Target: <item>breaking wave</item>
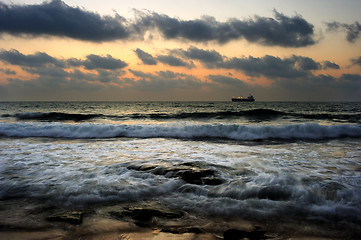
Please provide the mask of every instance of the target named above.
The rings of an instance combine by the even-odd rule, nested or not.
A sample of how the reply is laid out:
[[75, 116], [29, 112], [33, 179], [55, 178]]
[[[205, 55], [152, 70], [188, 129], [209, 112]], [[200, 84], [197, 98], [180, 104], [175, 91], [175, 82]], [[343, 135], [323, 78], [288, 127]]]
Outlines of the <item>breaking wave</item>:
[[[70, 113], [50, 112], [46, 113], [40, 112], [31, 112], [27, 113], [18, 113], [13, 116], [14, 117], [19, 120], [30, 120], [51, 121], [80, 121], [89, 120], [98, 117], [102, 116], [101, 115], [95, 114], [74, 114]], [[7, 118], [12, 116], [8, 115]], [[6, 116], [3, 115], [3, 117], [7, 117]]]
[[160, 120], [165, 119], [169, 120], [190, 119], [229, 119], [242, 118], [258, 120], [267, 120], [285, 117], [289, 117], [304, 120], [304, 119], [319, 120], [330, 120], [336, 122], [361, 123], [361, 114], [339, 114], [319, 113], [315, 114], [291, 113], [268, 109], [250, 109], [252, 110], [236, 111], [226, 111], [204, 112], [190, 112], [168, 113], [137, 113], [113, 115], [93, 114], [82, 114], [55, 112], [33, 112], [17, 113], [13, 115], [5, 114], [1, 116], [6, 118], [11, 117], [21, 121], [46, 121], [50, 122], [55, 121], [76, 121], [74, 122], [90, 120], [98, 118], [104, 118], [121, 120], [128, 119], [147, 119]]
[[135, 125], [119, 124], [106, 124], [86, 123], [70, 124], [53, 122], [53, 123], [26, 122], [24, 123], [0, 123], [0, 136], [11, 137], [37, 137], [87, 139], [88, 138], [115, 138], [119, 137], [146, 138], [170, 138], [193, 139], [222, 139], [246, 141], [279, 139], [284, 140], [295, 140], [299, 139], [312, 140], [331, 139], [348, 137], [361, 138], [361, 125], [339, 124], [341, 125], [321, 125], [313, 123], [299, 124], [278, 126], [256, 125], [218, 124], [195, 124], [191, 125], [163, 124], [139, 124]]

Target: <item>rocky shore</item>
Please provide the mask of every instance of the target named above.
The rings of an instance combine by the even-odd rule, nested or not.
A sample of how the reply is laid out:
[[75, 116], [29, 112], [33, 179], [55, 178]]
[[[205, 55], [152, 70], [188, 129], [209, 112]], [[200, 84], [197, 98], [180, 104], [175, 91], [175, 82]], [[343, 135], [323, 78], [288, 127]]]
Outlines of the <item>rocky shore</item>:
[[[105, 202], [89, 206], [75, 207], [70, 208], [53, 203], [47, 199], [29, 199], [21, 198], [0, 200], [0, 240], [7, 239], [31, 240], [35, 239], [66, 240], [86, 239], [95, 240], [149, 239], [210, 240], [222, 239], [229, 240], [248, 239], [252, 240], [271, 239], [358, 239], [361, 235], [360, 227], [339, 224], [335, 226], [330, 226], [320, 223], [292, 222], [282, 219], [266, 219], [262, 221], [246, 220], [239, 217], [230, 218], [209, 216], [181, 209], [173, 209], [152, 197], [143, 201], [125, 202]], [[150, 165], [139, 163], [130, 163], [126, 167], [143, 175], [148, 174], [162, 175], [170, 179], [181, 179], [190, 186], [205, 185], [212, 186], [222, 184], [226, 182], [215, 168], [199, 163], [185, 163], [172, 165], [160, 164]], [[261, 191], [256, 197], [277, 200], [287, 200], [287, 194], [270, 191]], [[183, 191], [194, 191], [194, 189], [183, 188]]]
[[104, 206], [95, 206], [80, 210], [55, 207], [40, 201], [20, 199], [1, 200], [0, 215], [0, 239], [17, 239], [21, 240], [40, 239], [62, 240], [87, 239], [93, 240], [108, 239], [178, 239], [182, 240], [191, 239], [209, 240], [214, 239], [251, 239], [255, 240], [260, 239], [357, 239], [358, 234], [325, 227], [320, 228], [316, 226], [291, 224], [270, 222], [271, 223], [258, 223], [240, 220], [231, 220], [202, 217], [192, 213], [174, 210], [168, 208], [155, 201], [150, 201], [133, 203], [111, 204]]

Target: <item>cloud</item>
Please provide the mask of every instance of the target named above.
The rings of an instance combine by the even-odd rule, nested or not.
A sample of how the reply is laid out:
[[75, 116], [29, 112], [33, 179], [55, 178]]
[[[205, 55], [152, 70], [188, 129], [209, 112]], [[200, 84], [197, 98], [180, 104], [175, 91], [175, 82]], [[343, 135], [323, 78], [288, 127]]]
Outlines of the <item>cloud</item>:
[[[307, 94], [307, 92], [319, 92], [320, 94], [324, 94], [328, 91], [332, 91], [333, 93], [338, 94], [342, 93], [345, 91], [351, 91], [353, 95], [357, 96], [358, 100], [360, 95], [359, 95], [361, 87], [361, 74], [343, 74], [339, 77], [335, 77], [330, 75], [319, 74], [321, 75], [311, 75], [306, 78], [298, 79], [291, 81], [287, 79], [281, 79], [274, 82], [274, 86], [280, 86], [290, 91], [295, 91], [295, 92], [299, 91]], [[330, 97], [333, 95], [331, 93]]]
[[46, 67], [28, 68], [25, 69], [27, 73], [35, 74], [39, 75], [41, 77], [45, 77], [62, 78], [66, 79], [65, 78], [69, 77], [69, 73], [62, 68], [52, 66], [48, 66]]
[[179, 89], [198, 89], [205, 85], [201, 80], [191, 75], [182, 73], [178, 73], [170, 71], [159, 71], [155, 73], [147, 73], [130, 69], [128, 70], [138, 79], [125, 79], [127, 84], [129, 88], [145, 90], [159, 91]]
[[361, 55], [360, 57], [353, 59], [351, 59], [351, 60], [354, 65], [358, 65], [361, 66]]
[[352, 83], [358, 83], [361, 87], [361, 75], [359, 74], [343, 74], [340, 78], [341, 80]]
[[66, 59], [58, 59], [51, 56], [46, 53], [42, 52], [38, 52], [34, 54], [25, 55], [16, 50], [11, 50], [7, 51], [3, 49], [0, 53], [0, 60], [9, 64], [24, 67], [34, 68], [49, 67], [54, 66], [60, 68], [75, 67], [84, 66], [85, 69], [91, 70], [98, 69], [115, 70], [123, 68], [129, 65], [127, 63], [119, 59], [114, 58], [110, 55], [103, 56], [91, 54], [86, 56], [86, 59], [78, 59], [74, 58]]
[[172, 66], [181, 67], [186, 67], [191, 68], [193, 67], [192, 64], [190, 64], [179, 58], [171, 55], [159, 55], [157, 58], [161, 63]]
[[268, 55], [263, 56], [265, 57], [260, 57], [236, 58], [236, 57], [226, 60], [219, 66], [228, 69], [232, 69], [241, 71], [247, 75], [253, 77], [257, 77], [264, 76], [268, 78], [274, 79], [283, 78], [294, 78], [307, 77], [310, 73], [311, 70], [319, 70], [321, 65], [310, 58], [306, 57], [292, 55], [291, 57], [281, 59], [281, 58]]
[[63, 66], [63, 61], [52, 57], [47, 54], [43, 52], [38, 52], [34, 54], [25, 55], [21, 53], [16, 50], [11, 50], [9, 51], [4, 50], [0, 51], [0, 60], [9, 64], [21, 66], [26, 67], [38, 67], [52, 65]]
[[155, 65], [159, 62], [163, 63], [163, 64], [175, 67], [182, 67], [193, 68], [194, 64], [191, 62], [185, 60], [184, 58], [175, 56], [176, 54], [177, 56], [178, 51], [174, 50], [170, 50], [167, 55], [157, 55], [157, 57], [154, 57], [148, 53], [138, 48], [135, 52], [137, 55], [145, 65]]
[[178, 52], [182, 54], [186, 58], [199, 61], [206, 66], [206, 67], [211, 68], [218, 64], [223, 62], [224, 57], [216, 51], [214, 50], [205, 50], [194, 47], [191, 47], [186, 50], [178, 50]]
[[[325, 99], [324, 96], [335, 96], [341, 92], [347, 92], [347, 99], [359, 100], [361, 85], [361, 75], [344, 73], [339, 77], [322, 74], [317, 75], [317, 71], [327, 68], [339, 69], [337, 64], [329, 61], [319, 62], [307, 57], [294, 55], [282, 58], [268, 55], [261, 57], [240, 57], [228, 58], [213, 50], [206, 50], [193, 47], [184, 50], [180, 49], [168, 50], [168, 55], [161, 55], [153, 58], [158, 61], [160, 56], [173, 56], [188, 64], [193, 61], [201, 63], [210, 68], [223, 69], [224, 74], [217, 70], [215, 74], [197, 77], [191, 74], [169, 71], [145, 72], [126, 68], [127, 64], [121, 60], [108, 55], [88, 55], [83, 58], [72, 58], [66, 59], [54, 57], [42, 52], [31, 54], [24, 54], [14, 50], [0, 50], [0, 61], [12, 66], [0, 68], [0, 73], [6, 73], [1, 86], [2, 91], [9, 95], [10, 89], [13, 94], [22, 92], [32, 93], [42, 91], [63, 93], [69, 90], [76, 89], [84, 93], [98, 89], [129, 90], [134, 90], [149, 94], [162, 91], [166, 93], [175, 90], [186, 90], [194, 94], [198, 92], [200, 96], [209, 90], [231, 94], [240, 90], [255, 93], [261, 91], [266, 94], [268, 90], [276, 93], [279, 89], [291, 96], [295, 94], [301, 99], [307, 99], [308, 94], [312, 93], [315, 99]], [[17, 77], [16, 72], [12, 70], [14, 66], [19, 66], [24, 71], [28, 73], [26, 77]], [[236, 77], [236, 71], [242, 72], [247, 80], [253, 79], [255, 84], [249, 84]], [[263, 88], [257, 84], [257, 78], [265, 78], [269, 80], [269, 86]], [[359, 64], [360, 58], [352, 59], [354, 64]], [[232, 70], [233, 75], [226, 75], [226, 70]]]
[[144, 63], [142, 64], [149, 65], [155, 65], [157, 64], [157, 60], [150, 54], [138, 48], [135, 51], [135, 52], [140, 60]]
[[309, 23], [299, 15], [289, 17], [275, 11], [275, 18], [266, 18], [257, 16], [253, 19], [243, 20], [235, 19], [231, 19], [225, 22], [218, 22], [214, 17], [206, 16], [202, 18], [193, 20], [181, 20], [176, 18], [172, 18], [164, 14], [152, 13], [146, 13], [138, 12], [138, 25], [141, 25], [142, 32], [153, 28], [157, 29], [165, 39], [182, 39], [197, 42], [202, 42], [215, 41], [222, 44], [232, 40], [245, 39], [251, 42], [259, 43], [263, 45], [289, 47], [303, 47], [315, 44], [313, 37], [314, 34], [313, 25]]
[[218, 83], [217, 84], [226, 86], [231, 87], [245, 87], [247, 84], [239, 79], [238, 78], [234, 78], [222, 75], [209, 75], [206, 77], [214, 83]]
[[323, 69], [340, 69], [340, 66], [337, 64], [333, 62], [328, 61], [324, 61], [322, 65], [323, 65]]
[[[293, 55], [289, 57], [281, 58], [269, 55], [257, 58], [252, 56], [239, 58], [239, 57], [228, 58], [222, 55], [218, 52], [214, 50], [206, 50], [193, 47], [186, 49], [177, 49], [169, 50], [169, 54], [177, 56], [186, 62], [190, 60], [193, 61], [198, 61], [207, 68], [212, 69], [227, 69], [240, 71], [251, 77], [258, 77], [262, 76], [273, 79], [284, 78], [295, 78], [306, 77], [312, 75], [312, 71], [331, 68], [332, 69], [340, 69], [339, 65], [330, 61], [318, 62], [308, 57]], [[192, 61], [192, 66], [195, 66]], [[184, 64], [178, 64], [183, 66]]]
[[255, 57], [251, 56], [247, 57], [238, 57], [228, 58], [222, 55], [218, 52], [214, 50], [206, 50], [193, 47], [186, 49], [176, 49], [168, 50], [168, 55], [161, 55], [157, 57], [152, 57], [153, 60], [158, 61], [171, 66], [181, 66], [191, 68], [196, 66], [192, 61], [197, 61], [207, 68], [212, 69], [226, 69], [240, 71], [250, 77], [259, 77], [263, 76], [270, 79], [274, 79], [287, 78], [292, 79], [313, 76], [313, 71], [324, 69], [340, 69], [340, 66], [333, 62], [328, 61], [318, 62], [309, 57], [293, 55], [289, 57], [281, 58], [269, 55], [266, 55], [262, 57]]
[[9, 69], [4, 69], [0, 68], [0, 72], [10, 75], [16, 75], [16, 71]]
[[335, 21], [335, 22], [326, 23], [328, 31], [335, 31], [341, 29], [345, 31], [346, 31], [346, 38], [349, 42], [353, 43], [360, 38], [361, 34], [361, 24], [357, 21], [356, 20], [353, 24], [349, 24], [341, 23]]
[[16, 35], [29, 35], [31, 36], [46, 35], [72, 38], [82, 40], [98, 42], [129, 38], [130, 34], [127, 28], [126, 20], [119, 16], [101, 16], [95, 13], [78, 8], [72, 7], [59, 0], [53, 0], [37, 5], [7, 5], [0, 2], [0, 32]]
[[97, 69], [101, 69], [114, 70], [123, 68], [127, 66], [128, 64], [123, 61], [122, 60], [113, 58], [111, 55], [102, 56], [91, 54], [86, 56], [86, 60], [72, 60], [74, 65], [83, 65], [86, 69], [90, 70]]
[[212, 41], [223, 44], [233, 40], [245, 39], [250, 42], [271, 46], [294, 47], [303, 47], [315, 44], [313, 25], [308, 22], [301, 16], [297, 15], [290, 17], [274, 10], [274, 18], [269, 18], [257, 16], [253, 18], [242, 20], [234, 18], [224, 22], [217, 21], [214, 17], [208, 16], [192, 20], [183, 20], [156, 13], [136, 11], [136, 17], [132, 21], [118, 15], [112, 16], [102, 16], [96, 13], [88, 11], [78, 7], [72, 7], [60, 0], [53, 0], [41, 4], [27, 5], [5, 4], [0, 2], [0, 32], [25, 37], [47, 36], [66, 37], [80, 40], [96, 42], [136, 39], [143, 39], [146, 33], [155, 29], [167, 40], [172, 39], [206, 43]]
[[[0, 53], [0, 61], [16, 66], [20, 66], [25, 72], [36, 75], [29, 78], [27, 82], [34, 82], [33, 87], [58, 87], [66, 85], [68, 86], [75, 82], [77, 83], [77, 86], [82, 86], [91, 83], [93, 86], [98, 84], [111, 82], [115, 83], [119, 82], [119, 78], [126, 72], [122, 69], [129, 65], [122, 60], [114, 58], [110, 55], [103, 56], [91, 54], [86, 56], [85, 59], [79, 59], [73, 58], [67, 59], [55, 58], [45, 53], [41, 52], [26, 55], [21, 53], [16, 50], [9, 50], [11, 51], [2, 50]], [[0, 71], [9, 74], [17, 74], [13, 71], [0, 69]], [[12, 78], [7, 81], [14, 82], [14, 78]], [[94, 71], [83, 71], [86, 70], [96, 70]]]

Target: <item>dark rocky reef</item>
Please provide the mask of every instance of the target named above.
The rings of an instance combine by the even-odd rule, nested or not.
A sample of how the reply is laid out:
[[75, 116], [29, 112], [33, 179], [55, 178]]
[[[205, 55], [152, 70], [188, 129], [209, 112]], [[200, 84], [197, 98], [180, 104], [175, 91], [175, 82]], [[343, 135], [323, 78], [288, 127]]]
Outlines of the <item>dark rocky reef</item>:
[[270, 237], [265, 236], [265, 234], [266, 232], [259, 229], [256, 229], [252, 231], [246, 231], [234, 229], [227, 229], [223, 234], [223, 239], [226, 240], [239, 240], [243, 239], [256, 240], [262, 240], [270, 238]]
[[69, 223], [74, 225], [78, 225], [82, 223], [84, 212], [76, 211], [69, 211], [71, 212], [66, 212], [52, 215], [46, 218], [48, 221], [59, 222], [64, 222]]
[[117, 219], [125, 219], [123, 218], [129, 217], [134, 220], [135, 224], [141, 227], [151, 227], [153, 224], [153, 220], [156, 216], [156, 218], [161, 218], [167, 220], [173, 219], [177, 219], [182, 218], [184, 214], [182, 212], [174, 211], [167, 209], [162, 209], [154, 207], [124, 207], [121, 212], [113, 211], [109, 212], [109, 214]]
[[153, 165], [148, 165], [130, 164], [125, 167], [131, 170], [140, 171], [150, 173], [157, 175], [163, 175], [169, 178], [177, 178], [181, 179], [187, 183], [191, 184], [202, 185], [219, 185], [225, 182], [225, 180], [218, 176], [218, 172], [216, 170], [209, 168], [203, 164], [197, 162], [191, 163], [184, 163], [171, 166]]

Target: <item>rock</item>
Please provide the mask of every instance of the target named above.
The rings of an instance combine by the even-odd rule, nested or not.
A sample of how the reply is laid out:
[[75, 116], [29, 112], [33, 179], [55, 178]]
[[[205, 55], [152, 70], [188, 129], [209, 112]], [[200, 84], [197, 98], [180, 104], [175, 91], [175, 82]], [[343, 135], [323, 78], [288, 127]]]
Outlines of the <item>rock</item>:
[[82, 223], [82, 219], [84, 214], [84, 212], [74, 211], [70, 211], [72, 212], [67, 212], [50, 216], [51, 217], [45, 218], [49, 221], [60, 222], [66, 222], [71, 224], [78, 225]]
[[292, 194], [290, 190], [286, 188], [282, 188], [279, 186], [268, 186], [263, 188], [262, 187], [258, 193], [257, 197], [260, 199], [267, 199], [275, 201], [283, 201], [288, 200], [291, 198]]
[[168, 219], [174, 219], [183, 217], [184, 214], [181, 212], [177, 212], [169, 210], [159, 209], [148, 207], [131, 207], [127, 208], [124, 208], [124, 210], [120, 212], [117, 212], [113, 211], [109, 212], [110, 215], [118, 219], [124, 219], [125, 217], [129, 217], [133, 219], [135, 224], [141, 227], [151, 227], [153, 218], [155, 217], [159, 218]]
[[205, 232], [201, 229], [196, 227], [184, 227], [186, 228], [178, 227], [166, 227], [161, 229], [161, 232], [165, 232], [175, 234], [193, 233], [199, 234]]
[[224, 180], [217, 177], [211, 176], [213, 177], [207, 177], [203, 178], [203, 183], [206, 185], [219, 185], [225, 182]]
[[176, 176], [180, 178], [186, 182], [192, 184], [203, 185], [201, 184], [210, 185], [218, 185], [223, 183], [224, 181], [221, 179], [215, 176], [215, 171], [210, 169], [189, 169], [181, 171], [175, 173], [175, 177]]
[[165, 177], [172, 178], [176, 177], [181, 179], [186, 182], [191, 184], [202, 185], [202, 184], [209, 185], [218, 185], [224, 183], [224, 180], [216, 176], [216, 172], [215, 170], [204, 168], [207, 166], [203, 166], [199, 163], [184, 163], [176, 165], [167, 167], [154, 165], [138, 165], [132, 164], [127, 166], [127, 168], [133, 170], [137, 171], [141, 171], [151, 173], [155, 175], [164, 175]]
[[239, 230], [235, 229], [229, 229], [225, 231], [223, 235], [224, 239], [225, 240], [238, 240], [242, 239], [257, 240], [261, 240], [269, 238], [265, 236], [265, 231], [259, 230], [256, 229], [256, 230], [250, 232], [246, 231]]
[[133, 219], [139, 221], [148, 221], [152, 220], [153, 217], [157, 217], [170, 219], [179, 218], [183, 216], [183, 213], [170, 211], [171, 210], [165, 210], [146, 208], [127, 208], [123, 213], [124, 215], [129, 216]]

